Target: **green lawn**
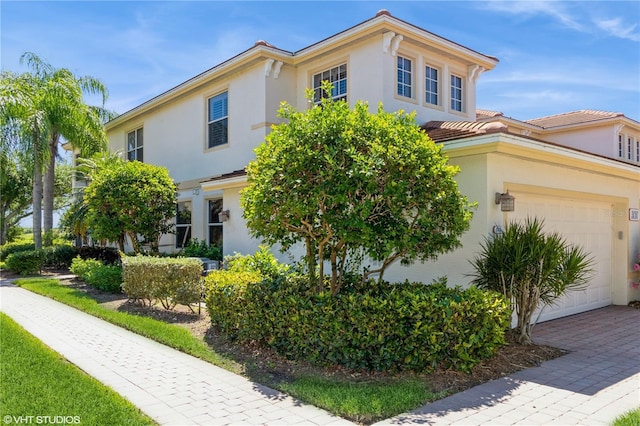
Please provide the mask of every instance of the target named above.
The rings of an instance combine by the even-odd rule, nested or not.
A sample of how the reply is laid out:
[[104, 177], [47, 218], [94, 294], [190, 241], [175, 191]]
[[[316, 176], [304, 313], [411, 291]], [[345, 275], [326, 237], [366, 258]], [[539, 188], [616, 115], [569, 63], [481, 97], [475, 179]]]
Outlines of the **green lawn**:
[[0, 312], [0, 342], [2, 349], [0, 353], [0, 414], [5, 424], [27, 422], [35, 424], [62, 423], [93, 425], [152, 425], [156, 423], [115, 392], [89, 376], [67, 361], [27, 332], [6, 315]]
[[[362, 382], [347, 382], [343, 380], [318, 377], [304, 377], [285, 383], [265, 383], [308, 403], [324, 409], [337, 415], [367, 424], [414, 409], [428, 402], [442, 398], [447, 395], [430, 392], [427, 384], [413, 379], [390, 381]], [[243, 370], [243, 366], [216, 353], [201, 340], [184, 328], [149, 318], [112, 310], [102, 306], [93, 299], [81, 292], [60, 284], [56, 279], [33, 278], [17, 279], [16, 284], [26, 289], [59, 301], [112, 323], [204, 360], [238, 374]]]
[[614, 421], [613, 426], [640, 426], [640, 406], [634, 410], [632, 410], [620, 416]]

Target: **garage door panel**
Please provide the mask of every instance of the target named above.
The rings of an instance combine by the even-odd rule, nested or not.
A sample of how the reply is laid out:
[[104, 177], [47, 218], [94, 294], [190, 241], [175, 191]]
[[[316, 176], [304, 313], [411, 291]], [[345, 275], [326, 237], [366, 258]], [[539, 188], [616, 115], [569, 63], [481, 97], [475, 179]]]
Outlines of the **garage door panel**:
[[571, 291], [553, 305], [545, 307], [539, 321], [544, 321], [601, 307], [611, 305], [612, 249], [612, 231], [611, 204], [595, 201], [557, 198], [515, 193], [516, 201], [516, 211], [509, 214], [509, 220], [523, 221], [528, 217], [537, 217], [545, 220], [545, 232], [558, 232], [570, 243], [582, 246], [596, 260], [593, 266], [594, 275], [585, 291]]

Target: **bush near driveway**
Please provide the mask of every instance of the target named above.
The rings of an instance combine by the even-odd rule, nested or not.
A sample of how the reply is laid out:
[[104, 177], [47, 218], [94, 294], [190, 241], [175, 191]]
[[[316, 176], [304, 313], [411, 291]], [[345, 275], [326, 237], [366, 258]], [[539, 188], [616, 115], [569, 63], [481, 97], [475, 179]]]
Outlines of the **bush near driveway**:
[[104, 265], [101, 260], [91, 259], [83, 259], [79, 256], [72, 260], [70, 271], [91, 286], [100, 290], [111, 293], [118, 293], [121, 291], [122, 279], [122, 267], [115, 265]]
[[213, 324], [228, 336], [242, 342], [258, 341], [273, 348], [279, 353], [291, 359], [303, 359], [319, 365], [339, 364], [349, 368], [382, 371], [394, 370], [429, 371], [442, 366], [467, 371], [481, 360], [492, 356], [505, 341], [504, 334], [510, 323], [510, 309], [502, 296], [497, 293], [472, 288], [465, 290], [447, 287], [444, 280], [430, 285], [415, 283], [362, 282], [357, 276], [336, 296], [327, 291], [317, 294], [305, 275], [292, 273], [268, 277], [254, 270], [211, 272], [206, 279], [206, 302]]

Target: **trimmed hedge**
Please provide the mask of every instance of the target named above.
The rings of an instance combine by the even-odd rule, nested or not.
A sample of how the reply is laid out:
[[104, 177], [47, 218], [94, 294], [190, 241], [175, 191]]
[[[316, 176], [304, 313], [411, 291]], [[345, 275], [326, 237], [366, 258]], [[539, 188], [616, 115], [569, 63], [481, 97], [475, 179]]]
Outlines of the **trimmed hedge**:
[[118, 249], [110, 247], [88, 246], [84, 246], [76, 249], [78, 254], [82, 259], [96, 259], [102, 261], [103, 264], [108, 265], [120, 265], [120, 253]]
[[77, 256], [77, 249], [69, 245], [58, 245], [60, 246], [48, 247], [43, 248], [44, 262], [45, 267], [61, 269], [70, 267], [74, 258]]
[[430, 285], [418, 283], [368, 283], [366, 287], [348, 286], [335, 297], [329, 293], [313, 294], [304, 277], [292, 274], [273, 279], [260, 280], [260, 275], [254, 272], [214, 271], [206, 279], [206, 303], [213, 323], [228, 336], [243, 342], [258, 341], [272, 347], [279, 353], [291, 359], [303, 359], [321, 365], [339, 364], [350, 368], [382, 371], [391, 370], [429, 371], [437, 367], [449, 367], [467, 371], [484, 358], [490, 357], [504, 342], [504, 334], [510, 324], [510, 309], [500, 294], [480, 290], [474, 287], [465, 290], [447, 287], [444, 281]]
[[122, 257], [123, 275], [123, 282], [122, 289], [129, 298], [144, 303], [152, 304], [154, 300], [158, 300], [165, 309], [172, 309], [176, 304], [189, 305], [198, 303], [202, 300], [203, 288], [202, 275], [203, 269], [201, 260], [189, 258], [162, 258], [146, 256]]
[[11, 271], [24, 275], [28, 275], [38, 273], [41, 271], [45, 263], [44, 252], [41, 250], [31, 250], [27, 251], [17, 251], [10, 254], [6, 257], [5, 263], [5, 267]]
[[93, 287], [106, 292], [117, 293], [121, 292], [122, 276], [122, 267], [115, 265], [105, 265], [100, 260], [92, 259], [83, 259], [79, 256], [73, 259], [70, 269], [71, 272], [76, 275], [88, 284]]
[[0, 261], [5, 261], [9, 255], [17, 252], [34, 251], [35, 249], [35, 243], [8, 243], [0, 247]]

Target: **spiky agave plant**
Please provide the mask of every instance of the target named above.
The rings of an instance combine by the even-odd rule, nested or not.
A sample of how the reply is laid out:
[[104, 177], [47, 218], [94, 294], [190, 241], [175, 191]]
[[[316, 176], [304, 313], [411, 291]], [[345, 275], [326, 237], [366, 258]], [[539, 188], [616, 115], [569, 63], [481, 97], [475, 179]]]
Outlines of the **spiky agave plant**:
[[527, 218], [524, 223], [514, 221], [507, 225], [503, 234], [498, 235], [491, 239], [486, 239], [481, 245], [481, 251], [471, 262], [474, 268], [473, 283], [480, 288], [502, 292], [511, 303], [517, 315], [517, 329], [519, 343], [530, 344], [532, 330], [537, 320], [532, 318], [537, 309], [553, 304], [560, 297], [570, 291], [583, 290], [588, 284], [593, 275], [592, 267], [594, 260], [579, 246], [570, 244], [558, 233], [545, 234], [544, 229], [544, 220], [536, 218]]

